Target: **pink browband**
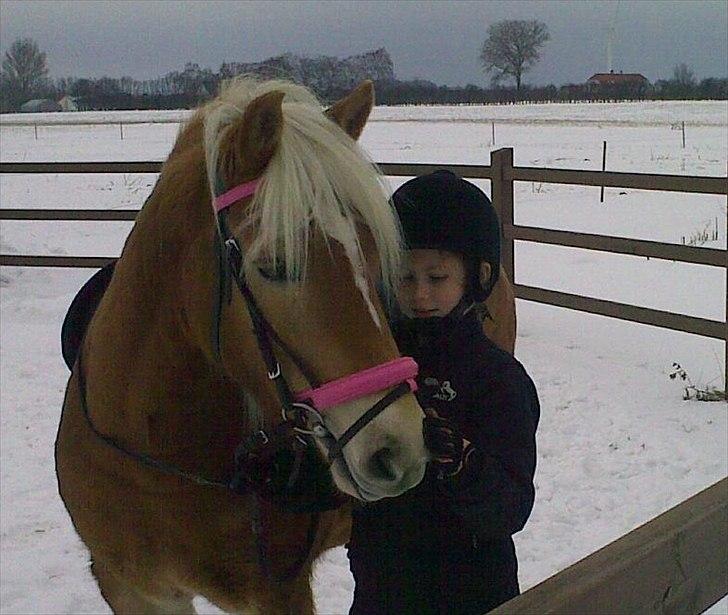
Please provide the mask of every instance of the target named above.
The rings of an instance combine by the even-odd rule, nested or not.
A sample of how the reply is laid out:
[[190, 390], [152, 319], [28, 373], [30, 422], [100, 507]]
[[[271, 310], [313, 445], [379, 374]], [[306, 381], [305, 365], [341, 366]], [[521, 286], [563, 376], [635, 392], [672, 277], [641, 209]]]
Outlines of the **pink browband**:
[[214, 208], [217, 213], [234, 203], [255, 193], [261, 180], [260, 178], [257, 178], [237, 186], [214, 198]]
[[410, 357], [402, 357], [386, 363], [334, 380], [314, 389], [308, 389], [294, 395], [296, 401], [305, 401], [311, 403], [317, 410], [321, 411], [397, 385], [403, 382], [408, 384], [412, 392], [417, 391], [417, 385], [414, 379], [418, 372], [418, 364]]

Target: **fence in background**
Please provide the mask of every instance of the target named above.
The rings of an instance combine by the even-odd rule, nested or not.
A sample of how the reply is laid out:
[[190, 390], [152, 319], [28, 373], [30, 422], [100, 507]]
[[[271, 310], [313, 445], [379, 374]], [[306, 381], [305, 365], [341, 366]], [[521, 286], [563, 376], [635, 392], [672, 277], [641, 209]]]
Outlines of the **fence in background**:
[[[659, 613], [672, 612], [699, 613], [728, 593], [728, 524], [728, 478], [723, 480], [521, 595], [495, 611], [500, 615], [520, 613]], [[728, 284], [728, 251], [533, 227], [514, 224], [514, 183], [519, 181], [724, 195], [728, 196], [728, 178], [514, 167], [511, 147], [492, 152], [490, 165], [381, 164], [382, 171], [391, 176], [413, 176], [444, 168], [468, 178], [491, 180], [493, 202], [499, 213], [502, 226], [502, 260], [518, 298], [546, 304], [719, 339], [725, 341], [726, 378], [728, 382], [728, 323], [518, 284], [514, 253], [516, 240], [719, 267], [725, 270]], [[160, 162], [89, 162], [85, 163], [0, 163], [0, 173], [34, 174], [77, 173], [159, 173]], [[138, 210], [0, 209], [0, 220], [134, 220]], [[111, 259], [100, 257], [37, 256], [0, 254], [0, 266], [101, 267]], [[728, 315], [728, 296], [726, 292], [726, 319]]]
[[[513, 166], [513, 148], [503, 148], [491, 153], [491, 166], [381, 163], [382, 170], [389, 176], [414, 176], [440, 168], [447, 168], [467, 178], [491, 180], [493, 202], [499, 212], [502, 228], [502, 261], [515, 290], [517, 298], [719, 339], [725, 342], [725, 378], [728, 383], [728, 325], [724, 322], [518, 284], [514, 258], [514, 241], [525, 241], [712, 266], [723, 268], [728, 276], [728, 252], [723, 250], [524, 226], [514, 224], [514, 183], [520, 181], [709, 194], [728, 195], [728, 177], [716, 177], [626, 173]], [[158, 173], [161, 167], [159, 162], [104, 162], [58, 163], [0, 163], [0, 173]], [[40, 210], [0, 209], [0, 220], [133, 220], [136, 214], [134, 210]], [[0, 265], [31, 266], [101, 267], [109, 258], [18, 255], [0, 255]], [[728, 294], [725, 299], [728, 316]], [[728, 236], [728, 216], [725, 229]]]

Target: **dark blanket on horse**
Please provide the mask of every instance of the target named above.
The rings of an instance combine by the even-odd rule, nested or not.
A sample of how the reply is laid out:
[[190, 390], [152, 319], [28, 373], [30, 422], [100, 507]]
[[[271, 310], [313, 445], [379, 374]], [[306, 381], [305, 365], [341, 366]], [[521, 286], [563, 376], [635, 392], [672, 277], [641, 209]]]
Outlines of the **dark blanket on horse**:
[[87, 328], [112, 277], [116, 261], [114, 260], [95, 273], [83, 286], [75, 296], [64, 319], [61, 334], [61, 343], [63, 358], [69, 369], [73, 369], [77, 356]]

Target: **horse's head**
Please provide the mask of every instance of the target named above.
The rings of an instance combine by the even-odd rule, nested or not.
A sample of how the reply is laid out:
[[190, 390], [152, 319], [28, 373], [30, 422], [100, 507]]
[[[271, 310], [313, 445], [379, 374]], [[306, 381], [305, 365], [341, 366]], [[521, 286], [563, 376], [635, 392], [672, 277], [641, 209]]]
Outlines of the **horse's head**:
[[[400, 357], [388, 326], [377, 288], [384, 289], [385, 297], [397, 278], [401, 245], [399, 228], [381, 175], [356, 144], [373, 104], [373, 87], [368, 81], [324, 113], [315, 98], [304, 88], [283, 82], [262, 82], [246, 79], [234, 83], [204, 110], [207, 171], [213, 201], [234, 187], [246, 184], [250, 189], [236, 193], [224, 214], [224, 227], [238, 241], [242, 258], [240, 271], [250, 295], [235, 290], [220, 312], [220, 352], [225, 369], [248, 393], [269, 425], [280, 420], [280, 401], [266, 371], [247, 303], [254, 302], [262, 317], [275, 356], [293, 393], [313, 388], [385, 365]], [[423, 475], [427, 456], [422, 437], [422, 410], [409, 389], [391, 402], [348, 441], [331, 469], [340, 490], [367, 501], [396, 495], [418, 484]], [[395, 387], [384, 379], [353, 394], [334, 395], [320, 415], [329, 434], [338, 439]], [[318, 442], [326, 455], [326, 438]]]

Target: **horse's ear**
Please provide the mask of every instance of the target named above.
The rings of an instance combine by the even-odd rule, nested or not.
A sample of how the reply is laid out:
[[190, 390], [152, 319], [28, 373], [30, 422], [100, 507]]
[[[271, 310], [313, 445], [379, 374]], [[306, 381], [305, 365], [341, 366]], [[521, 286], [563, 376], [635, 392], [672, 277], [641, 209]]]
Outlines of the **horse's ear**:
[[[274, 91], [260, 96], [252, 101], [246, 108], [241, 122], [229, 135], [223, 147], [224, 151], [230, 152], [225, 161], [226, 180], [257, 178], [267, 166], [279, 145], [283, 121], [282, 102], [285, 93]], [[245, 178], [238, 177], [242, 170]]]
[[361, 134], [374, 104], [374, 87], [371, 80], [364, 80], [355, 90], [326, 110], [325, 114], [342, 128], [349, 135], [356, 141]]

